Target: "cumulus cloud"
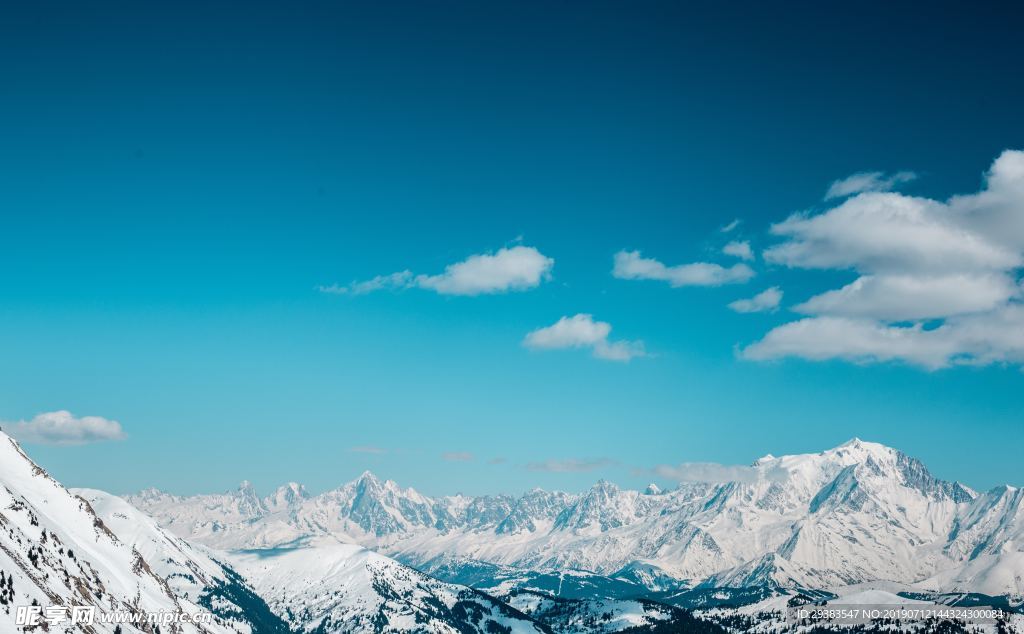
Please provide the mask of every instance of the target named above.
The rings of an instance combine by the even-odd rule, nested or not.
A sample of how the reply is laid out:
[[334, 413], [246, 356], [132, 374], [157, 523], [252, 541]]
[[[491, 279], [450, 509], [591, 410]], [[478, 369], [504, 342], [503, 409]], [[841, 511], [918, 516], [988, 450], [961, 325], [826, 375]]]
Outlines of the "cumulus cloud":
[[848, 196], [865, 192], [891, 191], [899, 185], [917, 179], [916, 173], [907, 171], [902, 171], [887, 175], [882, 172], [865, 172], [854, 174], [848, 177], [834, 181], [829, 187], [825, 196], [826, 200]]
[[590, 314], [578, 314], [571, 317], [562, 317], [555, 324], [532, 331], [524, 338], [523, 345], [529, 348], [547, 350], [552, 349], [589, 348], [594, 356], [601, 359], [623, 362], [646, 355], [642, 341], [609, 341], [611, 326], [608, 322], [595, 321]]
[[731, 232], [737, 228], [741, 224], [741, 220], [737, 218], [728, 223], [720, 228], [721, 233], [727, 233]]
[[724, 246], [722, 250], [724, 254], [739, 258], [746, 261], [754, 260], [754, 254], [749, 242], [750, 241], [731, 241]]
[[1024, 263], [1024, 152], [1007, 150], [997, 158], [986, 175], [985, 187], [978, 193], [957, 196], [945, 201], [872, 191], [860, 193], [821, 213], [795, 215], [771, 228], [783, 241], [764, 252], [767, 261], [795, 268], [851, 271], [857, 276], [851, 283], [814, 295], [794, 308], [809, 317], [781, 325], [741, 351], [744, 359], [767, 360], [791, 356], [814, 360], [837, 359], [861, 363], [899, 361], [934, 370], [959, 364], [1024, 363], [1024, 313], [1019, 272]]
[[616, 462], [607, 458], [598, 458], [596, 459], [577, 459], [555, 460], [551, 459], [541, 462], [532, 462], [527, 465], [527, 470], [560, 473], [571, 473], [588, 472], [616, 465]]
[[951, 274], [935, 276], [915, 275], [864, 275], [842, 288], [821, 293], [794, 307], [797, 312], [812, 315], [825, 315], [874, 318], [891, 321], [902, 321], [930, 319], [992, 310], [1020, 294], [1020, 289], [1011, 277], [1003, 273], [991, 273]]
[[554, 260], [542, 254], [534, 247], [518, 245], [501, 249], [494, 253], [472, 255], [464, 260], [447, 266], [442, 273], [434, 275], [414, 274], [409, 270], [378, 276], [366, 281], [358, 281], [345, 285], [319, 286], [318, 290], [325, 293], [358, 295], [386, 289], [422, 288], [442, 294], [467, 296], [525, 290], [539, 286], [544, 281], [550, 278]]
[[749, 466], [737, 465], [724, 465], [716, 463], [683, 463], [678, 465], [661, 465], [655, 468], [654, 472], [661, 477], [678, 482], [721, 483], [737, 482], [742, 483], [754, 483], [760, 481], [783, 481], [787, 475], [786, 470], [779, 467]]
[[955, 364], [984, 365], [995, 363], [1024, 363], [1024, 307], [1013, 303], [991, 312], [951, 318], [935, 328], [926, 328], [920, 322], [905, 326], [888, 324], [872, 320], [831, 317], [807, 318], [785, 324], [772, 330], [761, 340], [744, 349], [741, 355], [750, 360], [768, 360], [791, 356], [817, 361], [835, 359], [859, 363], [902, 361], [933, 370], [945, 368]]
[[929, 274], [1000, 270], [1021, 266], [1021, 255], [1013, 249], [997, 244], [973, 231], [951, 214], [948, 207], [941, 202], [891, 193], [867, 193], [847, 200], [837, 207], [814, 216], [796, 215], [772, 227], [772, 233], [787, 239], [784, 243], [768, 248], [763, 255], [767, 261], [792, 267], [820, 269], [846, 269], [872, 273], [908, 273]]
[[672, 287], [693, 286], [718, 286], [726, 284], [746, 282], [754, 276], [754, 271], [746, 264], [738, 263], [730, 267], [724, 267], [714, 263], [700, 262], [681, 265], [668, 266], [655, 259], [642, 257], [639, 251], [622, 251], [614, 254], [613, 276], [620, 279], [641, 280], [655, 280], [668, 282]]
[[60, 410], [39, 414], [28, 421], [6, 422], [2, 424], [3, 429], [20, 442], [53, 445], [80, 445], [106, 441], [123, 440], [126, 436], [119, 422], [98, 416], [75, 417], [70, 411]]
[[449, 462], [469, 462], [474, 460], [474, 454], [467, 452], [460, 452], [455, 451], [451, 452], [444, 452], [442, 455], [442, 459]]
[[470, 295], [503, 292], [511, 290], [523, 290], [535, 287], [549, 277], [554, 260], [545, 256], [533, 247], [516, 246], [511, 248], [504, 248], [493, 254], [474, 255], [461, 262], [447, 266], [443, 274], [429, 276], [423, 275], [416, 276], [416, 284], [422, 288], [432, 289], [441, 294]]
[[737, 312], [744, 313], [749, 313], [773, 311], [777, 309], [783, 296], [783, 292], [777, 287], [770, 287], [751, 298], [737, 300], [728, 304], [729, 308]]

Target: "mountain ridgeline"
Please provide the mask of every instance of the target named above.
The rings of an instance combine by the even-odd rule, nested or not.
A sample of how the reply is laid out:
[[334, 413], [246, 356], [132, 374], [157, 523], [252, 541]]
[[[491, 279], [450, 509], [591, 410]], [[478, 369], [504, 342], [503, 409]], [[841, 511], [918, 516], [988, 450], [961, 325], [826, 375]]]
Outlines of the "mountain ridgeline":
[[[368, 473], [338, 488], [312, 497], [294, 483], [262, 499], [246, 484], [231, 493], [181, 497], [150, 489], [128, 498], [175, 534], [223, 550], [262, 549], [301, 544], [326, 536], [384, 553], [418, 569], [456, 582], [474, 578], [476, 587], [493, 587], [500, 579], [579, 571], [574, 579], [603, 577], [609, 587], [626, 582], [646, 592], [755, 587], [817, 591], [873, 582], [890, 582], [918, 592], [977, 592], [995, 596], [1024, 595], [1024, 512], [1021, 489], [1004, 486], [980, 494], [960, 484], [936, 479], [920, 461], [892, 448], [855, 439], [836, 448], [814, 454], [761, 458], [751, 467], [755, 476], [742, 482], [684, 483], [673, 489], [624, 490], [605, 480], [578, 494], [532, 490], [520, 496], [452, 496], [431, 498]], [[481, 578], [480, 570], [491, 570], [492, 581]]]
[[[554, 628], [503, 600], [464, 585], [446, 582], [356, 545], [339, 541], [336, 536], [323, 535], [300, 548], [280, 548], [224, 553], [174, 535], [126, 500], [92, 489], [67, 489], [32, 461], [15, 441], [0, 432], [0, 633], [57, 631], [116, 634], [144, 633], [151, 634], [372, 634], [399, 633], [446, 634], [555, 634]], [[537, 612], [564, 632], [575, 623], [604, 624], [606, 631], [683, 623], [696, 620], [689, 612], [634, 600], [607, 606], [602, 602], [575, 601], [572, 618], [559, 616], [566, 610]], [[300, 488], [287, 488], [266, 499], [256, 499], [245, 486], [234, 499], [237, 513], [260, 513], [292, 507], [306, 498]], [[19, 608], [59, 609], [66, 620], [73, 607], [88, 607], [118, 619], [88, 623], [47, 622], [48, 614], [35, 625], [17, 622]], [[145, 621], [149, 615], [184, 614], [199, 622], [180, 621], [162, 625]], [[706, 631], [723, 632], [717, 625], [701, 624]]]
[[[0, 433], [0, 634], [41, 630], [14, 623], [19, 606], [87, 606], [131, 616], [155, 613], [212, 614], [212, 620], [200, 624], [176, 623], [158, 630], [178, 634], [570, 634], [822, 631], [818, 625], [788, 623], [786, 608], [807, 603], [928, 603], [999, 606], [1009, 614], [984, 632], [1024, 632], [1024, 493], [1008, 485], [982, 493], [933, 477], [921, 463], [893, 449], [856, 440], [822, 453], [758, 459], [741, 482], [687, 483], [672, 489], [624, 490], [605, 480], [577, 494], [533, 490], [519, 496], [429, 497], [366, 473], [340, 488], [314, 496], [295, 483], [262, 497], [247, 483], [225, 494], [179, 497], [151, 489], [123, 499], [92, 489], [67, 489], [33, 462], [15, 441]], [[136, 621], [76, 626], [76, 633], [158, 633], [156, 626]], [[961, 625], [901, 624], [898, 632], [969, 631]]]

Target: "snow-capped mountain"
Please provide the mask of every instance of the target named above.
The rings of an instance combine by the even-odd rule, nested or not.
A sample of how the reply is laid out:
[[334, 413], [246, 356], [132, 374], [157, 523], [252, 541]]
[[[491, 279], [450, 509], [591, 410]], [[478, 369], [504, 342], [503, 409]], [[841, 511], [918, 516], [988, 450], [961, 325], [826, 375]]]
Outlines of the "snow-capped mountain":
[[[210, 624], [177, 623], [177, 633], [254, 632], [252, 619], [227, 597], [214, 595], [215, 586], [228, 584], [229, 571], [164, 531], [137, 510], [100, 492], [87, 492], [86, 498], [68, 490], [28, 458], [17, 443], [0, 431], [0, 575], [5, 580], [0, 597], [0, 632], [20, 631], [15, 621], [18, 606], [54, 607], [91, 606], [103, 612], [130, 615], [153, 613], [183, 613], [193, 615], [207, 609], [206, 602], [217, 600], [219, 616]], [[114, 632], [117, 624], [96, 622], [80, 631], [95, 632]], [[119, 631], [142, 631], [123, 624]]]
[[895, 449], [855, 439], [836, 448], [813, 454], [762, 458], [751, 466], [757, 477], [743, 482], [683, 484], [671, 490], [630, 491], [604, 481], [579, 494], [533, 490], [521, 496], [429, 497], [366, 473], [340, 488], [314, 496], [295, 495], [279, 503], [280, 493], [259, 500], [246, 486], [227, 494], [180, 497], [149, 490], [130, 499], [175, 533], [223, 549], [269, 548], [322, 536], [371, 548], [432, 574], [451, 574], [454, 561], [464, 566], [495, 565], [523, 571], [546, 572], [576, 569], [642, 584], [651, 590], [685, 587], [757, 586], [826, 589], [884, 580], [922, 591], [973, 591], [1002, 595], [1024, 595], [1021, 562], [1024, 543], [1020, 489], [1006, 487], [979, 494], [960, 484], [938, 480], [920, 462]]

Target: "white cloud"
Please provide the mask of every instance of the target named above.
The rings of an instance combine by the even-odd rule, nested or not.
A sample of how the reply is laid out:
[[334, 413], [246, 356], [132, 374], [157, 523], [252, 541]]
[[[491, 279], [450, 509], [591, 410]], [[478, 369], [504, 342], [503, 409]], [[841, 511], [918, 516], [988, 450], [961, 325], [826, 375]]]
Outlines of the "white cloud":
[[729, 308], [737, 312], [744, 313], [750, 313], [772, 311], [777, 309], [783, 296], [783, 292], [777, 287], [770, 287], [751, 298], [737, 300], [728, 304]]
[[746, 261], [754, 260], [754, 254], [749, 242], [747, 241], [731, 241], [724, 246], [722, 250], [724, 254], [739, 258]]
[[791, 356], [818, 361], [837, 359], [860, 363], [900, 360], [932, 369], [944, 367], [956, 348], [939, 334], [927, 331], [920, 325], [905, 327], [891, 327], [869, 320], [838, 317], [817, 317], [803, 319], [774, 328], [761, 340], [743, 349], [742, 356], [747, 359], [761, 361]]
[[668, 266], [654, 259], [642, 257], [640, 251], [620, 251], [614, 255], [613, 277], [634, 280], [639, 279], [665, 281], [674, 287], [691, 286], [719, 286], [725, 284], [746, 282], [754, 276], [754, 271], [747, 264], [739, 263], [727, 268], [713, 263], [700, 262], [682, 265]]
[[1009, 276], [1003, 273], [972, 273], [935, 276], [895, 275], [866, 275], [841, 288], [820, 294], [793, 308], [798, 312], [811, 315], [825, 315], [874, 318], [889, 321], [906, 321], [939, 318], [962, 314], [989, 311], [1020, 295], [1020, 289]]
[[535, 287], [549, 277], [554, 260], [545, 256], [533, 247], [516, 246], [511, 248], [503, 248], [494, 254], [474, 255], [461, 262], [447, 266], [443, 274], [430, 276], [420, 275], [416, 277], [416, 283], [419, 287], [431, 289], [442, 294], [473, 295], [504, 292], [511, 290], [523, 290]]
[[464, 260], [447, 266], [444, 272], [436, 275], [415, 275], [410, 271], [406, 270], [344, 285], [319, 286], [318, 290], [325, 293], [358, 295], [386, 289], [402, 289], [416, 287], [435, 291], [440, 294], [468, 296], [526, 290], [537, 286], [549, 278], [555, 261], [543, 255], [536, 248], [519, 245], [500, 249], [495, 253], [472, 255]]
[[882, 172], [865, 172], [854, 174], [848, 177], [834, 181], [830, 186], [825, 196], [826, 200], [867, 192], [892, 191], [897, 185], [917, 179], [916, 173], [904, 171], [887, 175]]
[[1005, 151], [996, 159], [986, 176], [985, 188], [978, 193], [953, 197], [946, 202], [891, 193], [863, 192], [820, 214], [793, 216], [771, 229], [785, 241], [765, 251], [765, 260], [792, 267], [855, 271], [859, 276], [852, 283], [817, 294], [794, 308], [811, 317], [783, 324], [740, 352], [745, 359], [764, 360], [791, 356], [814, 360], [837, 359], [861, 363], [899, 361], [931, 369], [961, 364], [1024, 363], [1024, 310], [1019, 279], [1024, 260], [1024, 152]]
[[642, 341], [631, 341], [619, 340], [621, 341], [609, 342], [608, 341], [598, 342], [593, 348], [593, 354], [596, 358], [613, 361], [627, 362], [634, 358], [648, 356]]
[[731, 232], [737, 228], [741, 224], [741, 220], [737, 218], [733, 220], [727, 224], [721, 227], [720, 230], [723, 233], [727, 233]]
[[616, 465], [616, 462], [607, 458], [599, 458], [597, 459], [586, 459], [548, 460], [541, 462], [532, 462], [527, 465], [527, 469], [534, 471], [540, 471], [560, 473], [588, 472]]
[[869, 273], [900, 273], [913, 272], [931, 275], [952, 272], [1002, 270], [1021, 265], [1021, 255], [1013, 250], [994, 243], [955, 221], [947, 206], [941, 202], [889, 193], [867, 193], [847, 200], [837, 207], [814, 216], [796, 215], [772, 227], [772, 232], [788, 240], [766, 250], [764, 256], [767, 261], [797, 268], [848, 269]]
[[1024, 248], [1024, 181], [1024, 151], [1008, 151], [1003, 152], [994, 162], [986, 176], [987, 187], [980, 193], [953, 197], [948, 204], [954, 218], [994, 242], [1014, 250], [1019, 254]]
[[96, 416], [75, 417], [68, 410], [40, 413], [29, 421], [21, 421], [10, 423], [3, 423], [3, 428], [12, 436], [22, 442], [53, 445], [77, 445], [116, 440], [123, 440], [126, 436], [119, 422]]
[[555, 324], [535, 330], [527, 334], [523, 342], [526, 347], [534, 349], [551, 349], [590, 348], [594, 357], [616, 361], [628, 361], [633, 358], [646, 355], [642, 341], [608, 341], [612, 326], [606, 322], [594, 321], [590, 314], [578, 314], [572, 317], [562, 317]]
[[742, 483], [755, 483], [759, 481], [783, 481], [788, 473], [784, 469], [777, 467], [770, 468], [755, 466], [733, 465], [724, 465], [716, 463], [683, 463], [678, 465], [660, 465], [654, 469], [655, 473], [664, 478], [678, 482], [721, 483], [737, 482]]
[[1024, 306], [1011, 304], [991, 312], [951, 318], [935, 328], [927, 329], [920, 323], [904, 326], [891, 325], [872, 320], [840, 317], [812, 317], [785, 324], [772, 330], [761, 340], [743, 349], [741, 355], [747, 359], [761, 361], [791, 356], [816, 361], [836, 359], [859, 363], [900, 361], [932, 370], [944, 368], [954, 365], [985, 365], [993, 363], [1024, 363]]
[[443, 460], [451, 462], [469, 462], [474, 460], [475, 458], [473, 454], [468, 452], [463, 452], [453, 451], [451, 452], [445, 452], [441, 455]]
[[526, 336], [525, 343], [530, 348], [556, 349], [574, 347], [588, 347], [593, 346], [602, 341], [606, 341], [611, 331], [611, 326], [606, 322], [595, 322], [590, 314], [578, 314], [572, 317], [563, 317], [551, 326], [541, 328], [531, 332]]

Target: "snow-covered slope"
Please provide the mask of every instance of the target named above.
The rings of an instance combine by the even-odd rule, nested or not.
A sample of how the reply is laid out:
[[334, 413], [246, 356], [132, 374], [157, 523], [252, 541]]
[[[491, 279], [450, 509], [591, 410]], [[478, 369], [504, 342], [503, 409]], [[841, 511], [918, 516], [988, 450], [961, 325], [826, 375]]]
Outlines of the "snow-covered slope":
[[[181, 540], [164, 536], [163, 531], [125, 503], [118, 504], [98, 493], [91, 497], [105, 507], [117, 507], [110, 523], [94, 509], [88, 500], [69, 491], [28, 458], [15, 441], [0, 432], [0, 569], [8, 590], [0, 594], [0, 632], [18, 632], [15, 620], [18, 606], [92, 606], [101, 612], [133, 614], [181, 612], [194, 615], [203, 610], [199, 598], [207, 584], [224, 575], [214, 562], [181, 546]], [[247, 619], [218, 618], [213, 624], [179, 623], [177, 631], [223, 633], [253, 631]], [[80, 632], [113, 632], [116, 625], [96, 622], [92, 627], [79, 627]], [[169, 580], [171, 570], [187, 571], [194, 576], [186, 583], [180, 578]], [[162, 560], [166, 547], [175, 550], [173, 564]], [[137, 631], [126, 624], [121, 631]]]
[[285, 633], [289, 629], [283, 620], [271, 612], [269, 606], [233, 568], [223, 562], [224, 557], [201, 546], [193, 545], [157, 526], [154, 520], [122, 499], [105, 492], [91, 489], [73, 489], [72, 492], [88, 502], [107, 527], [119, 538], [141, 554], [155, 574], [165, 581], [176, 597], [196, 604], [230, 622], [245, 623], [254, 634], [268, 634]]
[[950, 558], [964, 563], [953, 568], [943, 571], [918, 585], [922, 588], [934, 591], [964, 591], [995, 595], [1024, 595], [1024, 489], [1004, 485], [980, 495], [956, 521], [945, 551]]
[[257, 590], [298, 632], [427, 632], [435, 634], [541, 633], [550, 630], [496, 599], [463, 586], [445, 583], [356, 545], [339, 543], [328, 536], [299, 547], [242, 552], [232, 554], [232, 561], [245, 576], [253, 581]]
[[962, 485], [935, 479], [920, 462], [892, 448], [855, 439], [836, 448], [813, 454], [761, 458], [752, 467], [758, 477], [746, 482], [684, 484], [672, 490], [629, 491], [603, 481], [579, 495], [533, 490], [518, 498], [499, 496], [431, 498], [366, 473], [350, 484], [316, 496], [292, 496], [282, 504], [255, 497], [247, 487], [228, 494], [182, 498], [150, 490], [131, 499], [177, 534], [220, 548], [267, 548], [324, 535], [373, 549], [432, 573], [457, 561], [472, 567], [483, 563], [539, 572], [577, 569], [643, 583], [652, 589], [681, 583], [690, 585], [803, 587], [824, 589], [880, 580], [942, 591], [969, 590], [1001, 594], [1024, 593], [1020, 564], [1024, 547], [1020, 490], [1009, 486], [979, 495]]

